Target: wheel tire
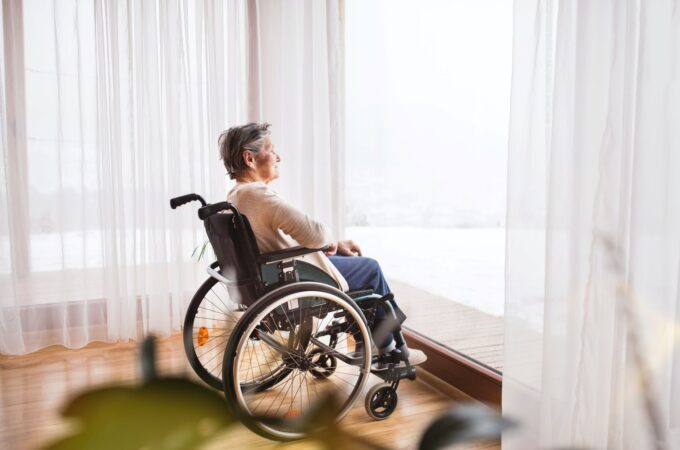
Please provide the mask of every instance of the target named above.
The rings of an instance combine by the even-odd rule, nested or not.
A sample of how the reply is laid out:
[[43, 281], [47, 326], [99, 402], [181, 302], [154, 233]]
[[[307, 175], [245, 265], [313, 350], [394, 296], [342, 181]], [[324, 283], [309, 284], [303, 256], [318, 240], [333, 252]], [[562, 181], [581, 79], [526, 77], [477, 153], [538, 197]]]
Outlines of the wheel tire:
[[365, 408], [370, 417], [371, 417], [375, 420], [384, 420], [392, 414], [396, 408], [398, 401], [398, 396], [396, 391], [388, 384], [379, 384], [372, 387], [368, 392], [365, 398]]
[[[360, 374], [352, 392], [341, 406], [337, 417], [338, 421], [346, 414], [361, 393], [370, 373], [371, 352], [370, 345], [370, 335], [362, 312], [353, 300], [341, 291], [324, 284], [312, 282], [301, 282], [283, 286], [269, 293], [250, 306], [234, 330], [228, 342], [224, 357], [223, 367], [224, 390], [227, 403], [233, 414], [241, 419], [248, 428], [265, 438], [282, 441], [296, 440], [305, 437], [301, 432], [274, 428], [276, 421], [272, 421], [265, 424], [257, 420], [254, 416], [263, 417], [260, 413], [251, 413], [246, 402], [240, 379], [239, 352], [246, 358], [248, 341], [253, 331], [263, 319], [291, 298], [325, 298], [351, 309], [350, 313], [355, 323], [362, 322], [357, 327], [364, 338], [362, 342], [364, 355], [363, 363], [358, 368]], [[290, 418], [286, 413], [283, 415], [283, 419]], [[301, 410], [297, 410], [296, 414], [302, 414]]]
[[[221, 390], [223, 386], [221, 376], [221, 366], [223, 358], [219, 354], [219, 348], [225, 348], [229, 336], [219, 336], [211, 341], [212, 337], [208, 335], [208, 341], [198, 345], [199, 334], [205, 326], [198, 326], [202, 321], [198, 312], [206, 309], [212, 311], [220, 307], [210, 303], [216, 303], [216, 299], [223, 300], [214, 290], [217, 280], [210, 276], [198, 289], [188, 307], [185, 317], [183, 331], [183, 339], [185, 352], [191, 366], [200, 379], [212, 387]], [[203, 358], [208, 352], [196, 352], [201, 347], [212, 349], [217, 349], [216, 354]], [[216, 298], [207, 298], [211, 290]]]

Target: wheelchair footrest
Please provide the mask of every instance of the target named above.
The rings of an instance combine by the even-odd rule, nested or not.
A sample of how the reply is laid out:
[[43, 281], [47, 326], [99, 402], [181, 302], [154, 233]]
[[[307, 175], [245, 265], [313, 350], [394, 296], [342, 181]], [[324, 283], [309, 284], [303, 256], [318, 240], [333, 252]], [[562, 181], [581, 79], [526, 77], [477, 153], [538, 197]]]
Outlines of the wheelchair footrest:
[[376, 364], [383, 367], [371, 370], [372, 373], [387, 382], [398, 382], [399, 379], [407, 378], [414, 381], [416, 377], [416, 367], [411, 365], [406, 361], [404, 361], [402, 353], [398, 350], [393, 350], [392, 352], [374, 357], [373, 359]]
[[381, 370], [371, 370], [371, 373], [376, 376], [389, 383], [398, 381], [399, 380], [407, 378], [412, 381], [416, 379], [416, 367], [408, 365], [406, 366], [396, 366], [389, 368]]

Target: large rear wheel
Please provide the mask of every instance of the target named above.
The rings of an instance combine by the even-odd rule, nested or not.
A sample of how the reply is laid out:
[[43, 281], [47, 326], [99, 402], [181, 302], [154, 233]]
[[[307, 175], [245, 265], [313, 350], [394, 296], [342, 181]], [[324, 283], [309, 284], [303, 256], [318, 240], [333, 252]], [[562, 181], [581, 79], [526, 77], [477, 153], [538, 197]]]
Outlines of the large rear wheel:
[[210, 276], [200, 287], [195, 294], [189, 306], [185, 317], [183, 333], [184, 347], [190, 364], [199, 378], [215, 389], [222, 389], [222, 365], [224, 352], [228, 339], [238, 320], [243, 314], [242, 308], [230, 300], [226, 287]]
[[[341, 291], [321, 283], [303, 282], [284, 286], [273, 291], [251, 306], [236, 326], [228, 343], [224, 356], [223, 371], [225, 396], [234, 413], [243, 419], [246, 426], [261, 435], [271, 439], [286, 440], [301, 438], [303, 434], [293, 426], [293, 419], [306, 412], [314, 403], [328, 395], [335, 395], [337, 408], [333, 413], [338, 421], [346, 414], [360, 395], [370, 372], [371, 352], [371, 338], [362, 313], [354, 301]], [[268, 383], [267, 389], [253, 389], [252, 386], [262, 386], [262, 377], [270, 379], [276, 367], [281, 375], [274, 383]]]

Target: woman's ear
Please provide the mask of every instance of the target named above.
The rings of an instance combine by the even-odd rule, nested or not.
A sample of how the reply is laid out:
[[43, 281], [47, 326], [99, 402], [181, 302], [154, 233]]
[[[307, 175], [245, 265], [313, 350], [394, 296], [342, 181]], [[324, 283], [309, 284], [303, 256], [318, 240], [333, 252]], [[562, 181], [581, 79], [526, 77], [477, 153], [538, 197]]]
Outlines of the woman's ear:
[[255, 164], [253, 154], [249, 151], [247, 150], [243, 152], [242, 156], [245, 163], [249, 168], [255, 168]]

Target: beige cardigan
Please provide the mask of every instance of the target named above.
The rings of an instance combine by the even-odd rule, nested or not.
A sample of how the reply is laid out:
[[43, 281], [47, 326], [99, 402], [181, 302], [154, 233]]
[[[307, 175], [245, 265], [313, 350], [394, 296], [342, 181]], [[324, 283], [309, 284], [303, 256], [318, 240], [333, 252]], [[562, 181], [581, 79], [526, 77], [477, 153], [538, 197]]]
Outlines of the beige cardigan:
[[[259, 249], [262, 253], [294, 247], [300, 245], [311, 248], [320, 248], [332, 242], [330, 235], [321, 223], [317, 222], [302, 212], [286, 203], [279, 195], [266, 184], [262, 182], [252, 182], [246, 183], [238, 182], [227, 195], [227, 201], [233, 204], [248, 218], [256, 238]], [[343, 291], [348, 291], [348, 286], [346, 281], [337, 269], [321, 251], [301, 256], [295, 258], [317, 266], [333, 277], [339, 285]]]

